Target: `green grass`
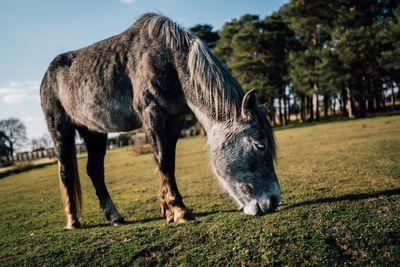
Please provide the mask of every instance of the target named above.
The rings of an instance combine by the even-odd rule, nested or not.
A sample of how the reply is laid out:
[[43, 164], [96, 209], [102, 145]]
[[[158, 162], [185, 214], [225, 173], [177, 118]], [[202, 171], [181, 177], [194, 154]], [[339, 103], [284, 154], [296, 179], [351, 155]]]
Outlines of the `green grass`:
[[180, 140], [177, 159], [177, 180], [186, 205], [194, 209], [197, 220], [183, 224], [166, 225], [160, 214], [160, 206], [157, 198], [159, 183], [151, 155], [134, 156], [129, 149], [110, 151], [106, 159], [106, 173], [109, 190], [120, 211], [128, 221], [127, 225], [111, 228], [100, 213], [94, 190], [88, 177], [84, 173], [86, 158], [79, 159], [81, 178], [84, 194], [83, 215], [80, 220], [85, 228], [74, 231], [64, 230], [65, 222], [58, 185], [57, 166], [52, 165], [0, 179], [0, 265], [152, 265], [300, 265], [400, 265], [400, 115], [359, 120], [336, 122], [276, 131], [278, 146], [277, 174], [280, 180], [282, 192], [282, 204], [277, 212], [260, 217], [251, 217], [237, 211], [235, 205], [222, 190], [208, 168], [204, 138], [198, 137]]

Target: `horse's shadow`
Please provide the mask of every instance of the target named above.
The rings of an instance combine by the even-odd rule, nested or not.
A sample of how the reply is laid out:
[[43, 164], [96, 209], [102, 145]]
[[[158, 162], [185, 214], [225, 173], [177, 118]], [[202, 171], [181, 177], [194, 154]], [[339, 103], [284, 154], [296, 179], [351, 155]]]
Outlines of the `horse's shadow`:
[[400, 188], [393, 188], [395, 189], [391, 189], [377, 192], [364, 193], [352, 194], [348, 194], [336, 197], [319, 198], [317, 199], [308, 200], [293, 204], [282, 207], [280, 210], [285, 210], [299, 207], [317, 204], [332, 203], [346, 201], [358, 201], [367, 199], [380, 197], [385, 196], [387, 196], [400, 195]]
[[[223, 214], [230, 213], [239, 212], [239, 210], [233, 209], [230, 209], [226, 210], [215, 211], [205, 212], [193, 212], [194, 218], [192, 221], [197, 221], [197, 218], [198, 219], [212, 215], [219, 214]], [[121, 225], [134, 225], [148, 223], [148, 222], [165, 221], [164, 217], [159, 216], [157, 217], [145, 218], [137, 220], [125, 220], [125, 222]], [[110, 227], [110, 223], [100, 223], [96, 224], [84, 224], [81, 229], [89, 229], [103, 227]]]
[[[148, 218], [145, 218], [137, 220], [124, 220], [126, 221], [122, 224], [120, 225], [127, 225], [140, 224], [157, 221], [164, 220], [164, 218], [160, 216], [156, 217]], [[89, 229], [103, 227], [110, 227], [110, 223], [100, 223], [96, 224], [86, 224], [82, 226], [82, 229]]]

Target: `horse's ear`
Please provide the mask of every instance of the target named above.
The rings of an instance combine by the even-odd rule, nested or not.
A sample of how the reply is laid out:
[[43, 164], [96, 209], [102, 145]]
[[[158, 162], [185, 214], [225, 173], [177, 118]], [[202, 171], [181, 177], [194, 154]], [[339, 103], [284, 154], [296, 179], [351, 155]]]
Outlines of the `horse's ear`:
[[246, 93], [242, 101], [242, 105], [241, 114], [242, 118], [247, 119], [251, 119], [254, 115], [254, 113], [257, 107], [256, 106], [256, 100], [255, 89], [252, 89]]

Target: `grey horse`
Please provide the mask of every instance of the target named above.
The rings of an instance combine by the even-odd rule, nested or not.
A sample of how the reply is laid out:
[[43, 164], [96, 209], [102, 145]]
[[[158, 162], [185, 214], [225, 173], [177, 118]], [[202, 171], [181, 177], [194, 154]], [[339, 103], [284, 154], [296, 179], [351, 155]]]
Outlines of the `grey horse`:
[[75, 150], [75, 131], [79, 132], [86, 145], [88, 154], [87, 172], [95, 188], [104, 216], [114, 225], [125, 222], [112, 201], [104, 181], [104, 159], [106, 151], [107, 133], [127, 131], [143, 127], [150, 141], [161, 180], [160, 198], [162, 213], [168, 223], [183, 222], [192, 218], [191, 210], [185, 206], [175, 180], [175, 151], [182, 121], [186, 113], [192, 111], [206, 130], [210, 154], [210, 165], [223, 186], [246, 214], [259, 215], [275, 210], [280, 202], [280, 188], [274, 168], [275, 144], [273, 133], [265, 115], [265, 109], [257, 105], [254, 90], [245, 93], [239, 84], [220, 61], [201, 40], [166, 17], [158, 14], [150, 13], [143, 15], [130, 27], [122, 33], [84, 48], [59, 55], [51, 63], [42, 81], [40, 91], [42, 108], [54, 143], [59, 165], [60, 186], [64, 202], [68, 229], [80, 228], [78, 215], [81, 207], [81, 192]]

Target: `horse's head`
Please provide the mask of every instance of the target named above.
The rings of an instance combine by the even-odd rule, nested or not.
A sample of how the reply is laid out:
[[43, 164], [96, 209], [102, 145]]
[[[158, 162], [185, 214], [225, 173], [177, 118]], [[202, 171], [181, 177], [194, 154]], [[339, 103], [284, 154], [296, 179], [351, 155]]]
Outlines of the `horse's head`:
[[213, 129], [209, 140], [211, 149], [211, 164], [215, 172], [228, 192], [238, 203], [243, 208], [245, 213], [251, 215], [260, 215], [275, 210], [280, 203], [280, 186], [274, 168], [275, 143], [271, 127], [266, 118], [265, 113], [265, 108], [256, 106], [256, 100], [255, 91], [251, 90], [244, 97], [242, 103], [240, 118], [232, 122], [220, 125]]

